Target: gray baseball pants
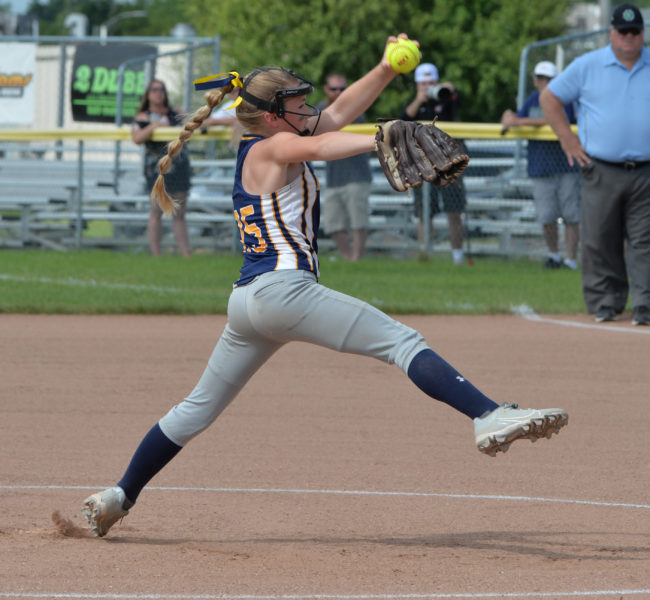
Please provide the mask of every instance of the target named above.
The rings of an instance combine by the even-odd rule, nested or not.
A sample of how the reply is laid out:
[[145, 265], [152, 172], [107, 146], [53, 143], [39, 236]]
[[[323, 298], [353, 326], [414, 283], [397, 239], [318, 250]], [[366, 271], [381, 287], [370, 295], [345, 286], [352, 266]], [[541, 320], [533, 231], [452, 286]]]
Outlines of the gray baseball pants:
[[338, 351], [374, 357], [389, 364], [395, 364], [406, 373], [411, 360], [428, 346], [423, 337], [415, 330], [393, 319], [365, 302], [319, 285], [313, 273], [297, 270], [282, 270], [265, 273], [246, 285], [235, 288], [230, 297], [228, 307], [228, 322], [196, 387], [183, 402], [173, 407], [159, 422], [162, 432], [177, 445], [183, 446], [193, 437], [208, 427], [229, 404], [258, 369], [284, 344], [291, 341], [309, 342]]
[[583, 294], [588, 312], [593, 313], [601, 306], [611, 306], [618, 312], [622, 312], [626, 304], [629, 290], [632, 307], [650, 306], [650, 163], [631, 171], [593, 159], [590, 164], [582, 168], [582, 210], [581, 221]]

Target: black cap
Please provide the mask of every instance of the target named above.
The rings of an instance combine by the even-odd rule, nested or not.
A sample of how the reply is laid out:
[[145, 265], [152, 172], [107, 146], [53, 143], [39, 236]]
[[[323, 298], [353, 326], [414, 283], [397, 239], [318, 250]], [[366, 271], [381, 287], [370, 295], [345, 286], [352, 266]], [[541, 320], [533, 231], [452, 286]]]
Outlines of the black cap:
[[630, 29], [643, 30], [644, 28], [644, 20], [639, 8], [631, 4], [624, 3], [616, 7], [612, 14], [611, 21], [611, 26], [618, 30], [623, 29], [632, 28]]

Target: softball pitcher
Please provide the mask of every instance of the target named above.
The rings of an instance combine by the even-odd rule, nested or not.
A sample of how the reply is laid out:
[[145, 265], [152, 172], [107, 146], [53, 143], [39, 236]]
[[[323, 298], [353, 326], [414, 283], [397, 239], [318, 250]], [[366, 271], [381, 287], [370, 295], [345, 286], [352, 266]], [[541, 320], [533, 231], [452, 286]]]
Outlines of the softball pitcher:
[[112, 525], [128, 513], [144, 486], [195, 436], [209, 426], [237, 395], [248, 380], [284, 344], [294, 340], [309, 342], [343, 352], [371, 356], [400, 368], [424, 393], [455, 408], [474, 420], [475, 441], [480, 451], [492, 455], [507, 450], [512, 440], [549, 437], [567, 423], [567, 413], [560, 409], [520, 409], [515, 405], [497, 405], [435, 353], [420, 334], [366, 303], [320, 285], [317, 238], [319, 223], [319, 183], [308, 161], [339, 159], [374, 150], [374, 136], [338, 131], [366, 110], [397, 74], [383, 57], [380, 63], [345, 91], [321, 113], [305, 102], [313, 84], [292, 72], [279, 67], [261, 67], [241, 80], [236, 72], [195, 81], [196, 89], [208, 89], [207, 104], [197, 111], [159, 164], [161, 174], [152, 193], [167, 214], [174, 209], [162, 177], [185, 142], [234, 87], [240, 87], [236, 115], [247, 132], [239, 145], [233, 194], [234, 214], [240, 231], [244, 258], [240, 274], [229, 300], [227, 324], [195, 389], [153, 426], [138, 446], [124, 475], [116, 486], [90, 496], [84, 501], [83, 512], [95, 536], [104, 537]]

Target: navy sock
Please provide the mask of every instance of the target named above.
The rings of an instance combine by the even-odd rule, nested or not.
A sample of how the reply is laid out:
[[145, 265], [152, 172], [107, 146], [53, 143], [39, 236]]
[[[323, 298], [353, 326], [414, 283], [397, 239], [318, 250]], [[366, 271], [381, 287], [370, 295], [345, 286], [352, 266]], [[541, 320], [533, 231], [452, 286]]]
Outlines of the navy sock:
[[498, 404], [492, 401], [462, 376], [449, 364], [431, 349], [426, 349], [417, 354], [411, 362], [408, 368], [408, 376], [421, 390], [434, 399], [444, 402], [473, 419], [497, 408]]
[[162, 431], [157, 423], [145, 436], [136, 450], [126, 471], [117, 485], [124, 490], [127, 500], [124, 506], [128, 509], [135, 503], [139, 494], [148, 482], [183, 448], [171, 441]]

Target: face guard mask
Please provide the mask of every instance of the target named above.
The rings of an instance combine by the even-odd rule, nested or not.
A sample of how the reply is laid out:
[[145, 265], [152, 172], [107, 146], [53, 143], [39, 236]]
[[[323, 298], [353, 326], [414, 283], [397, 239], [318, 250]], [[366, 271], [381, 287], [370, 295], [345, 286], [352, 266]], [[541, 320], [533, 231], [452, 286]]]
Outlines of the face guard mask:
[[[284, 99], [305, 96], [313, 91], [313, 84], [309, 81], [289, 70], [276, 67], [263, 67], [253, 72], [244, 82], [240, 93], [240, 97], [260, 109], [275, 115], [284, 120], [301, 136], [313, 135], [319, 123], [321, 114], [319, 109], [311, 105], [305, 104], [311, 111], [308, 113], [297, 112], [287, 110], [284, 105]], [[281, 70], [289, 74], [300, 81], [298, 87], [276, 90], [272, 101], [263, 100], [253, 95], [245, 89], [253, 78], [261, 72], [270, 70]], [[308, 117], [317, 116], [317, 120], [312, 130], [306, 129], [301, 131], [284, 118], [286, 114], [291, 114]]]
[[[208, 76], [194, 81], [194, 86], [197, 91], [222, 87], [229, 85], [240, 88], [239, 96], [227, 110], [235, 107], [245, 100], [260, 109], [275, 115], [284, 120], [301, 136], [313, 135], [319, 123], [321, 114], [320, 110], [313, 105], [305, 104], [310, 110], [309, 114], [285, 110], [284, 99], [305, 96], [313, 91], [313, 83], [289, 70], [277, 67], [262, 67], [255, 71], [242, 83], [239, 74], [235, 71]], [[286, 72], [301, 82], [297, 87], [276, 90], [273, 101], [263, 100], [253, 95], [245, 89], [248, 84], [260, 71], [281, 70]], [[317, 116], [317, 121], [312, 131], [305, 129], [301, 131], [284, 118], [286, 114], [293, 114], [306, 117]]]

